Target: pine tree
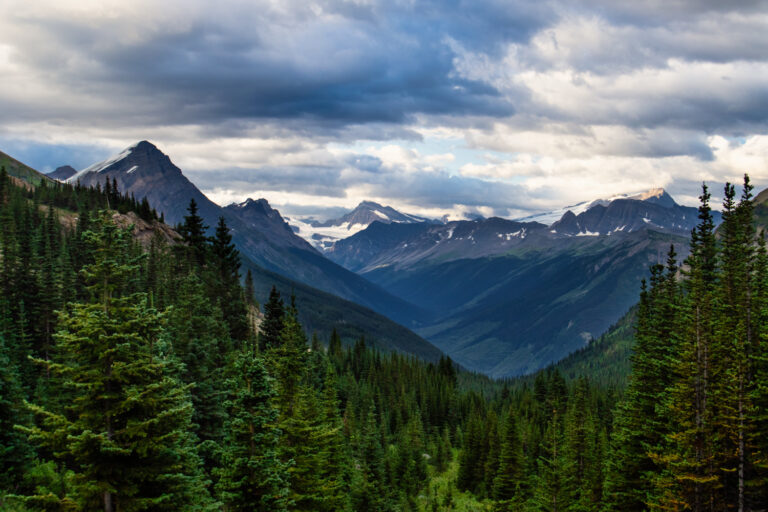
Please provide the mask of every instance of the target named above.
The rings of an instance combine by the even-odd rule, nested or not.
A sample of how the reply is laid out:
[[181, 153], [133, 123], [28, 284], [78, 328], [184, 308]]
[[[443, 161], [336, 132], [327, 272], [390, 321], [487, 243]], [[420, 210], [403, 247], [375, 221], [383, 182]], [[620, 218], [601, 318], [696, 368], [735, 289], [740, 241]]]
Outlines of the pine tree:
[[374, 512], [382, 512], [387, 509], [386, 483], [384, 463], [385, 456], [380, 437], [373, 404], [369, 403], [364, 423], [353, 439], [355, 450], [355, 466], [359, 468], [356, 474], [357, 477], [351, 487], [351, 500], [354, 510], [362, 510]]
[[744, 510], [747, 505], [747, 484], [751, 470], [748, 441], [751, 436], [752, 425], [750, 419], [753, 408], [751, 397], [752, 380], [750, 375], [749, 356], [755, 344], [754, 335], [752, 293], [755, 258], [754, 229], [752, 223], [751, 184], [746, 176], [741, 201], [736, 205], [734, 185], [726, 184], [723, 212], [720, 261], [722, 272], [718, 301], [718, 319], [715, 328], [716, 345], [713, 359], [716, 363], [715, 371], [719, 376], [712, 390], [713, 400], [718, 404], [718, 413], [715, 419], [723, 444], [720, 449], [722, 454], [723, 483], [727, 502], [736, 504], [738, 510]]
[[687, 507], [696, 512], [721, 508], [725, 505], [718, 489], [721, 483], [716, 471], [720, 464], [716, 461], [716, 433], [714, 429], [715, 411], [712, 402], [711, 389], [713, 376], [714, 324], [714, 292], [717, 276], [717, 250], [715, 242], [714, 225], [709, 204], [710, 195], [705, 184], [700, 197], [699, 223], [691, 235], [691, 252], [688, 258], [685, 285], [687, 292], [680, 311], [680, 344], [674, 367], [676, 381], [671, 388], [667, 402], [663, 404], [676, 427], [668, 435], [668, 449], [663, 460], [667, 470], [667, 481], [662, 474], [660, 505], [668, 508]]
[[572, 503], [573, 480], [569, 477], [572, 473], [567, 461], [563, 439], [561, 422], [558, 409], [553, 409], [551, 418], [546, 431], [542, 448], [542, 455], [539, 457], [533, 495], [528, 505], [533, 510], [551, 512], [559, 512], [568, 510]]
[[457, 478], [457, 487], [461, 490], [468, 490], [476, 493], [483, 474], [483, 445], [484, 441], [483, 432], [483, 424], [478, 411], [473, 411], [468, 420], [466, 430], [464, 434], [462, 449], [459, 455], [459, 466]]
[[26, 438], [19, 431], [15, 429], [15, 425], [26, 423], [26, 416], [23, 405], [24, 395], [16, 368], [11, 362], [4, 339], [4, 335], [0, 334], [0, 508], [3, 507], [2, 490], [14, 490], [19, 485], [32, 456], [32, 451]]
[[569, 509], [574, 512], [591, 511], [600, 503], [602, 492], [601, 452], [599, 427], [593, 416], [589, 401], [590, 395], [590, 388], [587, 379], [582, 376], [576, 382], [569, 403], [568, 412], [565, 423], [565, 455], [567, 459], [567, 466], [570, 471], [569, 479], [572, 483], [573, 495], [573, 503]]
[[184, 217], [184, 222], [180, 228], [180, 232], [188, 246], [193, 260], [200, 268], [205, 264], [208, 248], [206, 233], [208, 226], [205, 225], [202, 218], [198, 214], [198, 207], [195, 199], [191, 199], [187, 211], [190, 214]]
[[487, 433], [486, 434], [486, 444], [482, 495], [487, 496], [492, 496], [495, 478], [499, 469], [499, 462], [501, 443], [499, 428], [499, 419], [495, 411], [490, 410], [485, 421]]
[[656, 500], [655, 489], [659, 486], [654, 481], [660, 473], [661, 458], [666, 450], [666, 436], [669, 432], [669, 420], [663, 408], [667, 391], [673, 382], [673, 360], [676, 349], [675, 315], [679, 304], [679, 286], [676, 281], [677, 269], [674, 247], [670, 247], [666, 269], [661, 265], [651, 266], [651, 288], [647, 290], [643, 281], [638, 314], [632, 360], [632, 373], [625, 395], [624, 401], [617, 410], [614, 432], [612, 437], [605, 486], [605, 500], [610, 510], [633, 511], [645, 511], [649, 503]]
[[248, 351], [239, 355], [234, 366], [236, 377], [228, 383], [233, 391], [232, 396], [226, 404], [229, 411], [229, 417], [225, 426], [226, 438], [221, 468], [217, 472], [220, 479], [216, 487], [227, 510], [236, 511], [251, 511], [278, 512], [288, 510], [288, 464], [281, 462], [277, 454], [280, 432], [276, 427], [277, 411], [272, 402], [275, 393], [272, 379], [268, 375], [262, 362]]
[[[121, 510], [152, 510], [203, 509], [209, 502], [198, 468], [198, 460], [190, 433], [192, 408], [185, 389], [167, 375], [166, 364], [155, 345], [162, 317], [148, 305], [145, 294], [128, 293], [138, 267], [130, 248], [130, 233], [113, 225], [105, 214], [96, 225], [97, 230], [83, 234], [91, 245], [95, 261], [83, 269], [93, 300], [87, 304], [74, 304], [60, 318], [61, 329], [56, 333], [57, 358], [45, 364], [54, 376], [62, 381], [73, 397], [65, 411], [58, 413], [35, 405], [30, 408], [42, 421], [36, 426], [24, 429], [32, 441], [64, 462], [76, 475], [75, 499], [86, 509]], [[31, 495], [26, 502], [33, 504], [48, 497]]]
[[250, 269], [248, 269], [246, 275], [244, 292], [245, 296], [245, 300], [248, 305], [251, 306], [255, 305], [255, 292], [253, 278], [252, 273]]
[[264, 304], [264, 319], [261, 324], [259, 338], [259, 349], [262, 351], [280, 346], [280, 340], [284, 325], [284, 318], [285, 314], [283, 302], [275, 286], [273, 286], [270, 293], [268, 301]]
[[492, 498], [499, 502], [498, 510], [513, 510], [514, 499], [518, 497], [523, 486], [524, 472], [524, 463], [522, 445], [519, 433], [514, 409], [510, 408], [505, 418], [500, 451], [498, 472], [493, 484]]
[[285, 439], [283, 446], [284, 460], [293, 460], [295, 464], [289, 469], [292, 506], [291, 510], [302, 511], [331, 512], [346, 510], [345, 495], [339, 493], [339, 476], [336, 472], [333, 462], [333, 441], [339, 433], [339, 427], [328, 422], [321, 399], [315, 391], [302, 385], [297, 391], [294, 407], [289, 418], [282, 422]]
[[232, 351], [233, 347], [219, 308], [206, 297], [203, 282], [194, 274], [190, 274], [181, 281], [179, 298], [168, 313], [163, 338], [168, 340], [174, 355], [182, 364], [177, 376], [183, 382], [193, 386], [190, 391], [193, 407], [193, 417], [194, 431], [201, 442], [213, 441], [212, 446], [207, 442], [202, 451], [208, 467], [215, 447], [221, 440], [221, 433], [226, 414], [223, 404], [226, 391], [224, 373], [228, 354]]

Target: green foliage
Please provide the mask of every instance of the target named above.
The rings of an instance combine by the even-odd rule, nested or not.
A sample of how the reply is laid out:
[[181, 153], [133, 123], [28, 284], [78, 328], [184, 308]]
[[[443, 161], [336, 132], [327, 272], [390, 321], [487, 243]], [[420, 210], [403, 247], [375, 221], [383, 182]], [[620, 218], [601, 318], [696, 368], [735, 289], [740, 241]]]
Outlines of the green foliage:
[[[96, 223], [96, 230], [83, 234], [91, 246], [94, 262], [82, 269], [93, 300], [86, 304], [75, 304], [61, 315], [55, 359], [43, 363], [53, 375], [60, 379], [69, 396], [69, 403], [60, 414], [35, 405], [29, 406], [39, 419], [38, 425], [23, 428], [35, 444], [61, 461], [74, 473], [72, 493], [75, 501], [85, 509], [103, 504], [105, 510], [169, 509], [183, 506], [191, 510], [204, 508], [207, 502], [190, 431], [192, 408], [185, 389], [167, 374], [165, 360], [154, 347], [162, 317], [148, 305], [146, 297], [138, 293], [130, 293], [130, 283], [138, 267], [130, 249], [130, 234], [102, 218]], [[38, 495], [30, 498], [33, 503], [44, 498]]]
[[[570, 357], [535, 375], [502, 382], [458, 370], [449, 358], [435, 356], [430, 364], [402, 354], [373, 351], [359, 326], [337, 323], [324, 295], [315, 295], [303, 316], [293, 295], [287, 306], [274, 286], [266, 302], [258, 339], [250, 326], [255, 294], [263, 293], [264, 271], [248, 268], [244, 290], [240, 285], [240, 262], [223, 219], [210, 239], [193, 203], [183, 228], [185, 243], [170, 246], [158, 236], [142, 248], [98, 210], [107, 207], [155, 218], [145, 201], [120, 196], [114, 183], [97, 190], [47, 183], [31, 189], [20, 186], [0, 170], [0, 485], [0, 507], [4, 510], [363, 510], [367, 511], [446, 510], [725, 510], [734, 505], [757, 511], [768, 502], [768, 255], [753, 227], [749, 185], [739, 202], [729, 185], [722, 229], [714, 231], [705, 189], [689, 258], [679, 266], [672, 246], [666, 264], [653, 266], [639, 304], [607, 334]], [[374, 330], [380, 321], [364, 309], [348, 306]], [[631, 350], [632, 378], [625, 383]]]
[[277, 512], [288, 510], [288, 483], [287, 464], [280, 461], [277, 454], [280, 432], [276, 425], [278, 413], [272, 403], [275, 393], [272, 380], [268, 375], [262, 362], [247, 350], [238, 356], [234, 364], [235, 377], [229, 381], [232, 397], [227, 401], [228, 417], [224, 430], [226, 437], [221, 466], [216, 470], [219, 480], [216, 486], [221, 500], [230, 511], [252, 511]]

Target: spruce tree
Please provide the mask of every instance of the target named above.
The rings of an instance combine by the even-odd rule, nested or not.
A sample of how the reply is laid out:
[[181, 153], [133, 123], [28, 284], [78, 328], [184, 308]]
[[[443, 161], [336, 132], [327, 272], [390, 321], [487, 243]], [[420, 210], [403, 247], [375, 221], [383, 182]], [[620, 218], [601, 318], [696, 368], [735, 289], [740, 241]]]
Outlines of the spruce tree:
[[259, 349], [262, 351], [279, 346], [284, 325], [284, 318], [285, 314], [284, 305], [279, 293], [273, 285], [268, 300], [264, 306], [264, 318], [260, 326], [259, 341]]
[[[40, 419], [39, 425], [23, 429], [34, 443], [66, 464], [75, 474], [74, 499], [85, 509], [102, 509], [106, 512], [121, 510], [197, 510], [205, 508], [210, 502], [200, 476], [199, 462], [190, 433], [192, 408], [186, 390], [168, 375], [165, 360], [155, 347], [163, 317], [149, 306], [145, 294], [129, 292], [138, 267], [130, 246], [130, 232], [115, 227], [104, 214], [95, 225], [96, 230], [83, 234], [93, 250], [94, 262], [82, 269], [93, 301], [86, 304], [73, 304], [60, 316], [60, 330], [56, 333], [57, 353], [53, 360], [44, 364], [72, 395], [71, 401], [61, 413], [38, 406], [29, 406]], [[26, 501], [33, 505], [50, 497], [30, 496]]]
[[335, 440], [340, 432], [340, 427], [329, 422], [320, 397], [314, 390], [302, 385], [297, 391], [294, 406], [289, 417], [281, 423], [285, 436], [283, 446], [283, 460], [292, 460], [293, 464], [290, 468], [290, 497], [293, 502], [290, 510], [321, 512], [331, 512], [347, 510], [347, 498], [339, 484], [338, 466], [333, 463]]
[[206, 233], [208, 226], [205, 225], [203, 219], [198, 214], [198, 207], [195, 199], [190, 199], [188, 209], [188, 215], [184, 217], [184, 222], [180, 228], [180, 232], [188, 246], [193, 260], [200, 268], [204, 265], [206, 260], [208, 248]]
[[505, 417], [500, 450], [498, 472], [494, 480], [492, 492], [493, 499], [499, 502], [498, 510], [513, 510], [514, 504], [513, 500], [518, 497], [523, 486], [524, 473], [524, 463], [522, 445], [516, 419], [516, 411], [511, 407]]
[[236, 511], [251, 511], [278, 512], [288, 510], [288, 464], [280, 461], [277, 452], [280, 439], [280, 432], [276, 425], [277, 411], [272, 403], [275, 393], [273, 381], [268, 375], [263, 363], [247, 350], [238, 356], [234, 366], [235, 376], [229, 383], [233, 394], [226, 404], [229, 414], [225, 429], [226, 435], [221, 468], [217, 471], [219, 479], [216, 488], [227, 510]]
[[0, 508], [3, 508], [3, 491], [7, 490], [12, 492], [16, 490], [31, 460], [32, 452], [26, 437], [14, 427], [27, 422], [27, 415], [23, 405], [24, 395], [15, 365], [11, 362], [3, 335], [0, 333]]
[[715, 408], [712, 402], [712, 388], [714, 364], [712, 359], [715, 348], [714, 329], [714, 293], [717, 277], [717, 253], [714, 224], [709, 203], [710, 195], [705, 184], [700, 197], [699, 224], [691, 233], [690, 255], [686, 261], [687, 265], [685, 287], [687, 292], [680, 310], [680, 345], [673, 369], [676, 379], [663, 406], [676, 426], [668, 435], [668, 449], [663, 459], [667, 474], [660, 475], [657, 485], [661, 486], [659, 505], [667, 507], [687, 507], [696, 512], [725, 507], [720, 489], [720, 479], [717, 474], [720, 464], [717, 460], [717, 436], [714, 428]]
[[528, 504], [531, 509], [544, 512], [558, 512], [568, 510], [573, 502], [573, 487], [572, 472], [566, 456], [562, 430], [562, 424], [558, 410], [554, 409], [546, 430], [541, 455], [538, 460], [538, 466], [534, 481], [533, 495]]

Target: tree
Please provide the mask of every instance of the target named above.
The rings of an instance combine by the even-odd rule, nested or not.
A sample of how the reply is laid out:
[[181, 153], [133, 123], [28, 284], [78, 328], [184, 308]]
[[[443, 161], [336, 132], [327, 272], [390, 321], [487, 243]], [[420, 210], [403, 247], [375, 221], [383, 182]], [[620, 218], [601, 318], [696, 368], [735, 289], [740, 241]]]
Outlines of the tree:
[[[15, 489], [19, 484], [31, 459], [32, 453], [28, 441], [22, 433], [15, 429], [15, 425], [26, 423], [26, 415], [23, 405], [24, 395], [16, 369], [8, 355], [3, 335], [0, 332], [0, 489]], [[3, 505], [2, 490], [0, 492], [0, 509]]]
[[669, 431], [669, 418], [659, 406], [666, 398], [667, 391], [673, 382], [672, 360], [676, 345], [675, 314], [678, 306], [679, 286], [676, 280], [677, 269], [673, 247], [668, 254], [667, 267], [656, 265], [651, 266], [651, 285], [648, 291], [644, 280], [642, 284], [632, 359], [632, 371], [623, 402], [618, 407], [608, 460], [605, 487], [605, 500], [610, 510], [633, 511], [645, 511], [649, 502], [656, 500], [654, 479], [660, 474], [660, 459], [654, 456], [665, 452], [666, 435]]
[[187, 209], [189, 214], [184, 217], [184, 222], [180, 228], [180, 232], [188, 246], [193, 260], [200, 268], [205, 264], [208, 247], [206, 233], [208, 226], [205, 225], [202, 218], [198, 214], [198, 207], [196, 201], [192, 198]]
[[[74, 500], [87, 509], [101, 508], [106, 512], [121, 510], [201, 510], [210, 503], [199, 470], [199, 462], [190, 433], [192, 409], [187, 390], [168, 375], [165, 359], [156, 346], [163, 316], [150, 307], [144, 293], [130, 293], [130, 285], [139, 267], [130, 243], [130, 232], [118, 228], [104, 215], [96, 222], [95, 230], [83, 234], [92, 248], [94, 262], [82, 269], [93, 300], [89, 303], [73, 304], [61, 314], [59, 330], [56, 334], [57, 352], [53, 361], [43, 362], [71, 395], [70, 404], [60, 413], [35, 406], [29, 406], [41, 421], [38, 425], [23, 429], [34, 443], [66, 464], [75, 474]], [[31, 495], [26, 502], [33, 504], [48, 497]]]
[[277, 454], [280, 431], [276, 426], [278, 413], [272, 402], [275, 392], [272, 379], [268, 375], [263, 363], [247, 350], [238, 356], [234, 366], [235, 376], [229, 383], [233, 396], [225, 403], [230, 415], [225, 426], [226, 438], [221, 468], [217, 472], [220, 479], [216, 487], [227, 510], [277, 512], [288, 510], [288, 468], [290, 464], [281, 462]]
[[330, 421], [322, 399], [314, 390], [302, 385], [297, 391], [294, 407], [289, 417], [282, 423], [286, 441], [283, 446], [284, 460], [293, 460], [294, 464], [289, 468], [292, 505], [291, 510], [321, 512], [333, 512], [347, 510], [347, 494], [336, 458], [338, 454], [336, 450], [340, 427], [335, 421]]
[[553, 409], [551, 418], [546, 431], [542, 448], [542, 454], [538, 460], [538, 467], [535, 481], [534, 492], [529, 504], [533, 510], [551, 512], [557, 512], [566, 511], [572, 503], [572, 484], [571, 473], [565, 453], [562, 432], [562, 426], [558, 409]]
[[494, 500], [500, 501], [501, 509], [512, 510], [512, 501], [519, 493], [522, 486], [524, 466], [522, 444], [518, 430], [515, 412], [511, 407], [506, 416], [502, 433], [501, 446], [499, 457], [498, 472], [493, 482], [492, 496]]
[[240, 285], [240, 258], [239, 253], [232, 242], [232, 238], [224, 218], [220, 217], [214, 236], [211, 241], [211, 250], [213, 261], [213, 267], [216, 273], [212, 295], [217, 298], [230, 332], [231, 338], [243, 341], [248, 335], [247, 308]]
[[672, 369], [677, 379], [670, 389], [668, 399], [663, 405], [677, 427], [667, 435], [668, 448], [664, 461], [669, 481], [662, 483], [663, 494], [660, 498], [661, 505], [668, 507], [686, 506], [696, 512], [724, 506], [717, 470], [719, 464], [716, 459], [715, 409], [712, 404], [713, 354], [715, 350], [714, 327], [714, 294], [717, 278], [717, 248], [707, 186], [703, 184], [699, 210], [699, 223], [691, 235], [691, 252], [686, 261], [687, 266], [685, 288], [687, 292], [680, 309], [680, 346]]
[[283, 302], [275, 286], [272, 286], [268, 300], [264, 306], [264, 319], [261, 324], [259, 338], [259, 349], [262, 351], [279, 346], [281, 342], [280, 340], [284, 325], [284, 318], [285, 314]]

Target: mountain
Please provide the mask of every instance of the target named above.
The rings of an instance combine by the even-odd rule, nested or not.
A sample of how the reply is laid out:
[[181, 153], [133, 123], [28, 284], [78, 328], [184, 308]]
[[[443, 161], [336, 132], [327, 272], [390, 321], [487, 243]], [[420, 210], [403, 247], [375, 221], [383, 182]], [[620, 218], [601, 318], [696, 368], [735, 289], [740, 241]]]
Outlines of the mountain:
[[327, 253], [328, 257], [349, 269], [362, 273], [384, 267], [403, 268], [429, 261], [445, 261], [459, 259], [471, 259], [501, 254], [521, 245], [529, 245], [533, 239], [538, 246], [550, 239], [547, 226], [535, 222], [525, 223], [494, 217], [489, 219], [469, 221], [452, 221], [442, 225], [425, 223], [408, 225], [373, 223], [366, 229], [346, 239], [338, 241]]
[[277, 211], [271, 208], [265, 200], [252, 201], [224, 208], [212, 202], [183, 175], [181, 170], [171, 162], [170, 158], [149, 142], [141, 141], [111, 158], [82, 170], [68, 179], [69, 183], [79, 182], [88, 186], [115, 180], [121, 192], [132, 194], [138, 199], [146, 197], [153, 208], [163, 213], [168, 224], [182, 223], [191, 198], [196, 201], [200, 215], [210, 227], [215, 227], [219, 217], [224, 217], [232, 231], [233, 241], [244, 257], [267, 270], [362, 305], [406, 325], [412, 324], [419, 313], [418, 308], [388, 293], [365, 279], [325, 258], [304, 240], [293, 233]]
[[45, 175], [10, 156], [0, 151], [0, 168], [4, 168], [9, 175], [28, 182], [35, 185], [43, 181], [49, 181], [50, 179]]
[[345, 344], [350, 345], [364, 336], [368, 345], [384, 351], [395, 351], [408, 353], [427, 361], [436, 362], [443, 354], [440, 350], [409, 329], [370, 309], [264, 269], [245, 258], [243, 264], [243, 273], [251, 269], [254, 285], [255, 295], [263, 304], [267, 300], [271, 287], [275, 285], [286, 302], [293, 294], [299, 313], [299, 319], [306, 331], [316, 333], [323, 340], [328, 340], [334, 328]]
[[[551, 230], [561, 234], [586, 236], [607, 235], [618, 231], [631, 232], [647, 228], [684, 235], [688, 234], [698, 222], [698, 213], [696, 208], [680, 206], [661, 188], [637, 199], [616, 199], [606, 204], [596, 204], [585, 211], [576, 215], [568, 210], [560, 220], [551, 225]], [[715, 221], [720, 222], [720, 212], [714, 212]]]
[[613, 201], [620, 199], [628, 199], [644, 201], [668, 207], [672, 207], [676, 204], [669, 194], [662, 188], [654, 188], [647, 191], [631, 194], [621, 194], [615, 195], [609, 198], [603, 198], [590, 201], [586, 201], [552, 211], [539, 213], [516, 219], [521, 222], [538, 222], [549, 225], [558, 220], [568, 211], [578, 215], [597, 205], [607, 206]]
[[224, 211], [228, 213], [230, 217], [237, 217], [251, 229], [258, 230], [272, 240], [280, 240], [286, 246], [304, 250], [313, 251], [312, 247], [303, 239], [295, 235], [290, 227], [283, 219], [279, 212], [271, 207], [266, 199], [248, 199], [240, 204], [231, 204], [225, 207]]
[[52, 179], [60, 181], [65, 181], [73, 176], [77, 174], [77, 170], [68, 165], [64, 165], [66, 166], [61, 166], [49, 173], [47, 173], [47, 176]]
[[682, 257], [686, 254], [688, 234], [697, 221], [696, 209], [677, 205], [662, 189], [631, 197], [622, 197], [606, 202], [600, 199], [578, 214], [567, 211], [551, 226], [536, 222], [522, 222], [496, 218], [472, 221], [456, 221], [441, 225], [387, 225], [376, 222], [351, 237], [338, 241], [326, 255], [397, 295], [429, 311], [417, 331], [464, 366], [496, 377], [512, 376], [534, 371], [558, 360], [602, 334], [635, 303], [642, 277], [646, 277], [649, 265], [663, 260], [671, 243]]
[[[365, 307], [269, 271], [243, 256], [243, 274], [249, 269], [253, 275], [255, 295], [260, 301], [266, 301], [271, 288], [274, 284], [286, 299], [294, 295], [299, 312], [300, 320], [307, 331], [317, 333], [321, 340], [328, 340], [334, 328], [346, 344], [351, 344], [364, 335], [369, 345], [385, 351], [397, 351], [411, 354], [428, 361], [437, 361], [443, 353], [407, 328]], [[122, 227], [133, 226], [133, 235], [145, 248], [153, 237], [158, 236], [173, 245], [181, 238], [170, 226], [156, 221], [148, 223], [130, 211], [125, 214], [113, 213], [112, 220]], [[10, 174], [34, 185], [47, 178], [36, 170], [0, 152], [0, 161], [4, 167], [11, 161], [13, 166], [7, 166]], [[77, 225], [77, 213], [65, 210], [58, 210], [59, 221], [70, 230]], [[109, 174], [105, 167], [98, 166], [93, 169], [106, 172], [102, 176]], [[272, 210], [271, 217], [279, 217], [279, 213]], [[263, 201], [260, 207], [268, 209], [268, 205]], [[89, 181], [93, 176], [83, 174]]]
[[363, 201], [351, 211], [341, 217], [321, 222], [315, 220], [292, 218], [287, 220], [296, 233], [320, 250], [329, 250], [338, 240], [346, 238], [364, 229], [374, 222], [406, 224], [434, 222], [428, 219], [412, 215], [402, 213], [388, 206], [383, 206], [373, 201]]

